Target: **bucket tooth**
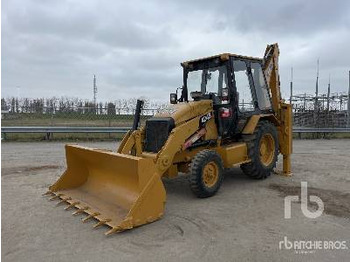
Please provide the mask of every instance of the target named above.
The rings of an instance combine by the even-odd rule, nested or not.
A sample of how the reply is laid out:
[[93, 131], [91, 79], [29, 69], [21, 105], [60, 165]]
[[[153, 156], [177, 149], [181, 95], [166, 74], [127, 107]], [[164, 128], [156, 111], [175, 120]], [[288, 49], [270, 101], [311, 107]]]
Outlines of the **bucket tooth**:
[[90, 208], [87, 207], [83, 207], [85, 208], [80, 208], [71, 214], [74, 216], [80, 214], [80, 213], [84, 213], [85, 211], [86, 210]]
[[62, 197], [62, 194], [59, 194], [55, 195], [48, 200], [52, 201], [60, 197], [61, 195]]
[[83, 223], [87, 222], [88, 220], [96, 216], [100, 215], [100, 213], [96, 212], [94, 213], [89, 215], [83, 219], [82, 220]]
[[78, 202], [74, 202], [69, 205], [66, 207], [65, 206], [65, 210], [68, 210], [76, 205], [80, 203], [81, 202], [76, 201]]
[[43, 194], [41, 195], [44, 196], [51, 195], [54, 193], [50, 190], [49, 190]]
[[56, 199], [60, 197], [56, 195], [55, 195], [48, 200], [52, 201]]
[[107, 236], [110, 235], [114, 233], [115, 233], [120, 230], [120, 227], [114, 227], [112, 228], [104, 234]]
[[111, 219], [105, 219], [103, 220], [102, 220], [97, 223], [92, 227], [95, 228], [96, 228], [105, 224], [106, 224], [106, 223], [111, 221]]
[[62, 199], [55, 205], [58, 206], [63, 203], [65, 203], [67, 201], [72, 199], [69, 197], [68, 198]]

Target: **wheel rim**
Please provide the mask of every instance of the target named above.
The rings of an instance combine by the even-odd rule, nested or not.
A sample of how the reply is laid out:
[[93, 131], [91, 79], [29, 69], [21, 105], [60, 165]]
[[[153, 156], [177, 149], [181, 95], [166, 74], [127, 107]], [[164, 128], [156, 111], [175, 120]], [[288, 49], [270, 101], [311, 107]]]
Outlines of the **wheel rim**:
[[274, 158], [275, 152], [275, 142], [273, 136], [270, 134], [264, 134], [260, 141], [260, 150], [259, 148], [260, 154], [260, 159], [262, 164], [266, 166], [269, 166], [272, 162]]
[[203, 181], [206, 187], [212, 187], [217, 183], [219, 176], [219, 170], [217, 164], [213, 161], [211, 161], [204, 166], [203, 171]]

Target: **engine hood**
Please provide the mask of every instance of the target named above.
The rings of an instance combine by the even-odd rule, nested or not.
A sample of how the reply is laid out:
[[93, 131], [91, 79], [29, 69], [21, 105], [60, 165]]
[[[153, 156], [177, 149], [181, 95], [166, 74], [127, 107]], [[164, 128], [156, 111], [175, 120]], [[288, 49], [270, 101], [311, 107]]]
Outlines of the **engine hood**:
[[158, 118], [170, 117], [174, 119], [176, 125], [180, 124], [191, 119], [200, 115], [202, 115], [209, 112], [213, 110], [213, 102], [210, 100], [200, 100], [202, 101], [182, 102], [177, 104], [171, 105], [167, 108], [158, 113], [153, 117]]

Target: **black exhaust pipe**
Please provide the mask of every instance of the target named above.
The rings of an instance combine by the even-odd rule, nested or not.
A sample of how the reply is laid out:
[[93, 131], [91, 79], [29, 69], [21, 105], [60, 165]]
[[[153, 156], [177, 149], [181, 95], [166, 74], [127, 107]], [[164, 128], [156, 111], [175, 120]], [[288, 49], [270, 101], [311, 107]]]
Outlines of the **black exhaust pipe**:
[[139, 125], [141, 112], [143, 108], [144, 102], [143, 100], [137, 100], [136, 108], [135, 113], [134, 120], [132, 128], [132, 132], [133, 131], [137, 130]]

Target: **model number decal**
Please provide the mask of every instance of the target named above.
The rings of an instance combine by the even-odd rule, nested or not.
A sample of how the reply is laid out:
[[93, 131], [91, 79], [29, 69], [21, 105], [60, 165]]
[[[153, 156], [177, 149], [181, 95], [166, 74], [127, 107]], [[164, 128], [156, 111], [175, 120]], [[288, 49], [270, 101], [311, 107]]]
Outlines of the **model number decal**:
[[210, 112], [204, 115], [200, 118], [200, 126], [202, 126], [208, 121], [212, 118], [213, 114], [214, 113]]

